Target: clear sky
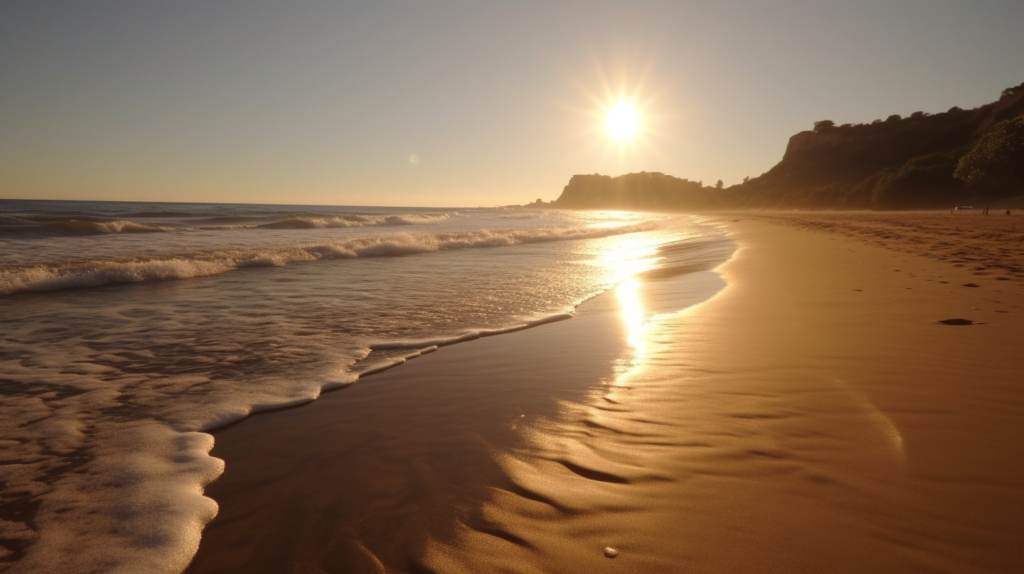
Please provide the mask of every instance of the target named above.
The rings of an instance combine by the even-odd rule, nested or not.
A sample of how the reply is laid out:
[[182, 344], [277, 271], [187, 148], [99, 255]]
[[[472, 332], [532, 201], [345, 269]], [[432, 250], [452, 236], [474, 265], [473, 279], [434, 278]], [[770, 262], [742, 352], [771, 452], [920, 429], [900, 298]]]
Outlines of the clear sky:
[[[822, 119], [860, 123], [896, 114], [974, 107], [997, 99], [1002, 89], [1024, 82], [1024, 0], [775, 0], [565, 2], [397, 1], [131, 0], [7, 0], [0, 4], [0, 198], [30, 198], [434, 206], [489, 206], [556, 198], [573, 173], [656, 171], [711, 183], [721, 178], [729, 185], [764, 172], [780, 160], [789, 136]], [[636, 138], [624, 144], [609, 138], [604, 115], [619, 99], [634, 103], [641, 122]]]

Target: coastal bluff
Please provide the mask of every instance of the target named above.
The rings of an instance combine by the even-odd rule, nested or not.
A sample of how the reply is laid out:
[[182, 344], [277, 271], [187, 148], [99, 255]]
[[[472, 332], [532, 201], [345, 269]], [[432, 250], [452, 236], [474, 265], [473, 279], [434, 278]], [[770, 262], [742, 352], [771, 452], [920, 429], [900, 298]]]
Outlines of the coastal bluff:
[[716, 204], [715, 189], [704, 187], [701, 183], [656, 172], [640, 172], [613, 177], [597, 174], [572, 176], [559, 197], [549, 206], [568, 209], [618, 209], [641, 210], [677, 209], [699, 209], [712, 207]]
[[529, 206], [572, 209], [685, 210], [748, 208], [875, 209], [932, 209], [966, 205], [1018, 207], [1024, 204], [1024, 84], [1005, 89], [997, 101], [969, 110], [953, 107], [942, 113], [915, 112], [906, 118], [896, 114], [867, 123], [837, 125], [828, 119], [815, 122], [813, 130], [802, 131], [791, 136], [782, 159], [767, 172], [726, 188], [720, 180], [715, 187], [658, 172], [641, 172], [612, 177], [603, 174], [574, 175], [557, 199], [547, 204], [540, 200]]
[[869, 123], [837, 125], [829, 120], [814, 122], [814, 129], [791, 135], [782, 160], [764, 174], [724, 190], [723, 205], [731, 207], [787, 207], [901, 209], [944, 208], [959, 204], [985, 204], [1024, 194], [1024, 84], [1005, 89], [999, 100], [970, 110], [953, 107], [946, 111], [932, 114], [918, 111], [905, 118], [895, 114]]

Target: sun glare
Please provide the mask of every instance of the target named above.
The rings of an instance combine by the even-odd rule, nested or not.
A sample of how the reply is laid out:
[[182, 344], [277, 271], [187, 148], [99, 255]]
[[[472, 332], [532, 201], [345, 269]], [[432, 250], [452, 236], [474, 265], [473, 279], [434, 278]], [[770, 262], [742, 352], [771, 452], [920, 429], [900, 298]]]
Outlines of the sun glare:
[[638, 130], [640, 125], [639, 117], [635, 109], [631, 104], [624, 102], [620, 102], [609, 111], [606, 122], [607, 128], [611, 136], [618, 141], [623, 142], [630, 140], [634, 137]]

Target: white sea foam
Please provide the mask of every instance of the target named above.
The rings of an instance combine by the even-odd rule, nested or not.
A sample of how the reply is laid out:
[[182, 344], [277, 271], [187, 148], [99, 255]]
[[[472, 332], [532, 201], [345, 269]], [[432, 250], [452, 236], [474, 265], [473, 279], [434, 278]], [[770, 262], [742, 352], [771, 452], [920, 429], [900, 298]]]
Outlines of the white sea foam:
[[173, 227], [154, 225], [149, 225], [127, 220], [103, 221], [86, 221], [73, 219], [67, 221], [50, 223], [47, 227], [58, 231], [77, 234], [142, 233], [174, 231]]
[[492, 329], [482, 329], [469, 331], [453, 336], [411, 340], [395, 340], [372, 344], [368, 347], [374, 351], [378, 351], [402, 349], [427, 349], [431, 351], [441, 347], [486, 337], [509, 333], [554, 322], [570, 319], [576, 315], [572, 312], [563, 312], [549, 315], [521, 323], [517, 323], [504, 327]]
[[[74, 473], [68, 473], [49, 486], [34, 521], [39, 531], [31, 550], [10, 572], [178, 573], [185, 569], [198, 546], [202, 529], [217, 513], [217, 503], [202, 495], [204, 487], [223, 472], [223, 462], [207, 455], [213, 444], [213, 437], [205, 433], [175, 431], [155, 421], [138, 421], [123, 425], [107, 426], [92, 448], [92, 460]], [[89, 540], [102, 540], [103, 544], [83, 544]]]
[[445, 212], [440, 214], [411, 214], [389, 215], [364, 215], [340, 217], [296, 217], [258, 225], [258, 227], [272, 229], [301, 229], [357, 227], [414, 225], [439, 222], [447, 219], [451, 216]]

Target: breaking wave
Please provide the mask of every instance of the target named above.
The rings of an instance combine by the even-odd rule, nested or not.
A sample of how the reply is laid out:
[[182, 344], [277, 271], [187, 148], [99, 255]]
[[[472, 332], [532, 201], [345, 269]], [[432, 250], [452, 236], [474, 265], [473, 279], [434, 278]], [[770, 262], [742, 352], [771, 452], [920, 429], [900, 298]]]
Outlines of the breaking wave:
[[300, 229], [356, 227], [413, 225], [443, 221], [449, 218], [449, 214], [407, 214], [403, 215], [368, 216], [362, 215], [337, 216], [328, 218], [322, 217], [296, 217], [259, 225], [260, 228], [279, 229]]
[[17, 218], [4, 218], [0, 223], [0, 234], [9, 235], [29, 234], [34, 235], [97, 235], [123, 233], [145, 233], [175, 231], [176, 227], [145, 224], [127, 220], [101, 220], [90, 218], [75, 218], [34, 221]]
[[38, 291], [93, 287], [111, 284], [174, 280], [210, 276], [248, 267], [275, 267], [318, 260], [400, 256], [448, 250], [507, 246], [519, 244], [603, 237], [648, 230], [657, 227], [652, 221], [640, 224], [612, 227], [585, 227], [524, 229], [500, 231], [479, 231], [427, 234], [403, 233], [277, 248], [245, 250], [227, 250], [145, 259], [115, 260], [65, 264], [41, 264], [0, 270], [0, 295]]
[[[232, 216], [193, 218], [170, 223], [142, 223], [126, 219], [105, 219], [87, 215], [62, 217], [0, 216], [0, 235], [11, 236], [55, 236], [98, 235], [132, 233], [175, 232], [221, 230], [226, 231], [244, 229], [308, 229], [415, 225], [442, 222], [452, 217], [450, 213], [424, 213], [420, 214], [345, 214], [329, 216], [303, 215], [269, 217], [265, 215], [257, 216]], [[136, 217], [155, 217], [159, 214], [139, 213]]]

